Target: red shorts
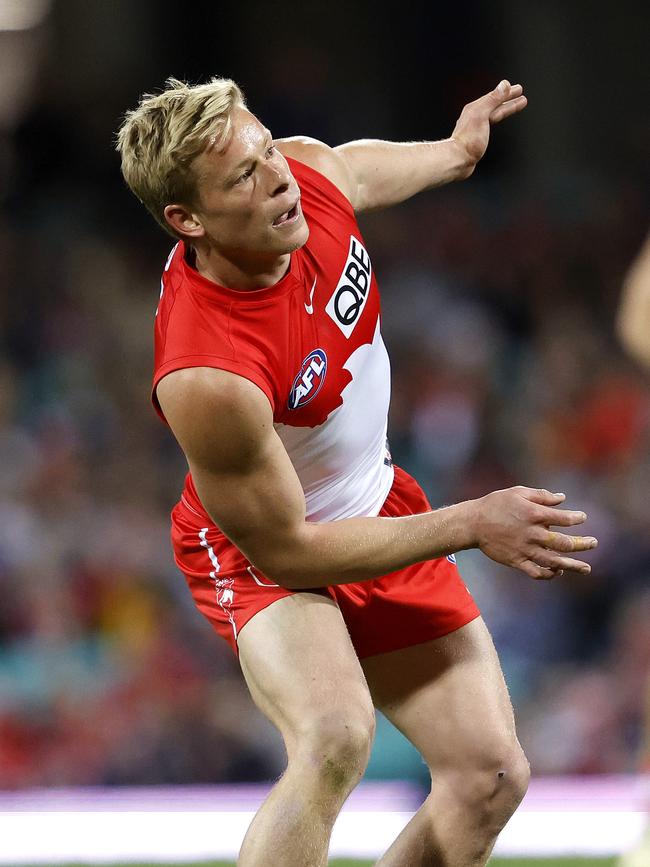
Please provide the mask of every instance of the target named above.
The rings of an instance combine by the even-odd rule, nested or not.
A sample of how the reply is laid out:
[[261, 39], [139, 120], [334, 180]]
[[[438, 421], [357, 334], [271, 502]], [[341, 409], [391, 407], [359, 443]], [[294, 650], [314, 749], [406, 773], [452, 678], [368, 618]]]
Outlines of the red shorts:
[[[479, 616], [479, 610], [461, 578], [452, 556], [419, 563], [379, 578], [356, 583], [330, 586], [316, 592], [325, 593], [337, 602], [359, 658], [392, 651], [440, 637], [457, 629]], [[276, 585], [253, 567], [206, 515], [188, 475], [182, 499], [172, 511], [172, 541], [176, 563], [184, 574], [197, 607], [237, 654], [237, 634], [255, 614], [277, 600], [296, 592]], [[404, 471], [396, 466], [394, 483], [379, 515], [394, 517], [431, 511], [431, 507], [417, 482]]]

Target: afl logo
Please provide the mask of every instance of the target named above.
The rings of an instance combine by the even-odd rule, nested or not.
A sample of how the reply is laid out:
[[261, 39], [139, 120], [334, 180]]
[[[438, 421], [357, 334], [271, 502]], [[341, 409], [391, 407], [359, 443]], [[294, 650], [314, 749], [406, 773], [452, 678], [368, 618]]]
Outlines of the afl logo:
[[300, 370], [295, 378], [289, 394], [288, 403], [289, 410], [295, 410], [305, 405], [315, 398], [322, 386], [325, 379], [327, 368], [327, 358], [325, 352], [321, 349], [315, 349], [303, 360]]

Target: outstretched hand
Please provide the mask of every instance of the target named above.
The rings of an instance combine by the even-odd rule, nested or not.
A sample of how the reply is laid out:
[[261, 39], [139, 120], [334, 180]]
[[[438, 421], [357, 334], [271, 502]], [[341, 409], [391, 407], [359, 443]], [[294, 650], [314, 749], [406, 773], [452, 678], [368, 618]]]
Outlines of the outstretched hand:
[[593, 549], [598, 541], [592, 536], [575, 536], [552, 530], [551, 527], [569, 527], [581, 524], [587, 519], [584, 512], [559, 508], [565, 498], [565, 494], [555, 494], [545, 490], [518, 486], [513, 488], [494, 492], [472, 502], [474, 507], [476, 536], [475, 545], [496, 562], [517, 568], [534, 579], [549, 579], [561, 574], [565, 569], [588, 575], [590, 564], [569, 555]]
[[527, 99], [523, 94], [523, 87], [519, 84], [512, 85], [506, 80], [502, 80], [496, 88], [478, 99], [466, 105], [462, 110], [451, 137], [455, 141], [464, 149], [472, 169], [483, 156], [487, 148], [491, 126], [524, 109], [527, 104]]

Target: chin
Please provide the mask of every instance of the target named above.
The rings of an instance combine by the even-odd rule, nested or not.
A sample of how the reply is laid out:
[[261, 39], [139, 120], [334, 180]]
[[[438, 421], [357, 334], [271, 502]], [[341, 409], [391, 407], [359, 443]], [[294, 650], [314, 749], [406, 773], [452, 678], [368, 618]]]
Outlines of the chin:
[[292, 246], [291, 252], [299, 249], [306, 244], [310, 233], [309, 228], [306, 222], [303, 217], [303, 224], [296, 233], [297, 236]]
[[309, 237], [309, 228], [303, 217], [301, 224], [296, 225], [292, 232], [280, 241], [281, 253], [291, 253], [303, 247]]

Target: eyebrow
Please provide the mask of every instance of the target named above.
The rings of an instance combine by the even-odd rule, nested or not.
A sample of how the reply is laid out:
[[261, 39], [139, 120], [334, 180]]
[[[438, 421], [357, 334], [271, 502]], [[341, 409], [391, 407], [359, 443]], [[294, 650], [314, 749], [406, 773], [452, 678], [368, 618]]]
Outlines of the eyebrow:
[[[233, 178], [240, 170], [247, 166], [248, 166], [257, 161], [257, 156], [250, 156], [245, 158], [241, 161], [233, 168], [231, 173], [229, 173], [229, 177]], [[273, 138], [269, 130], [265, 128], [265, 140], [264, 138], [265, 145], [269, 140], [273, 143]]]

